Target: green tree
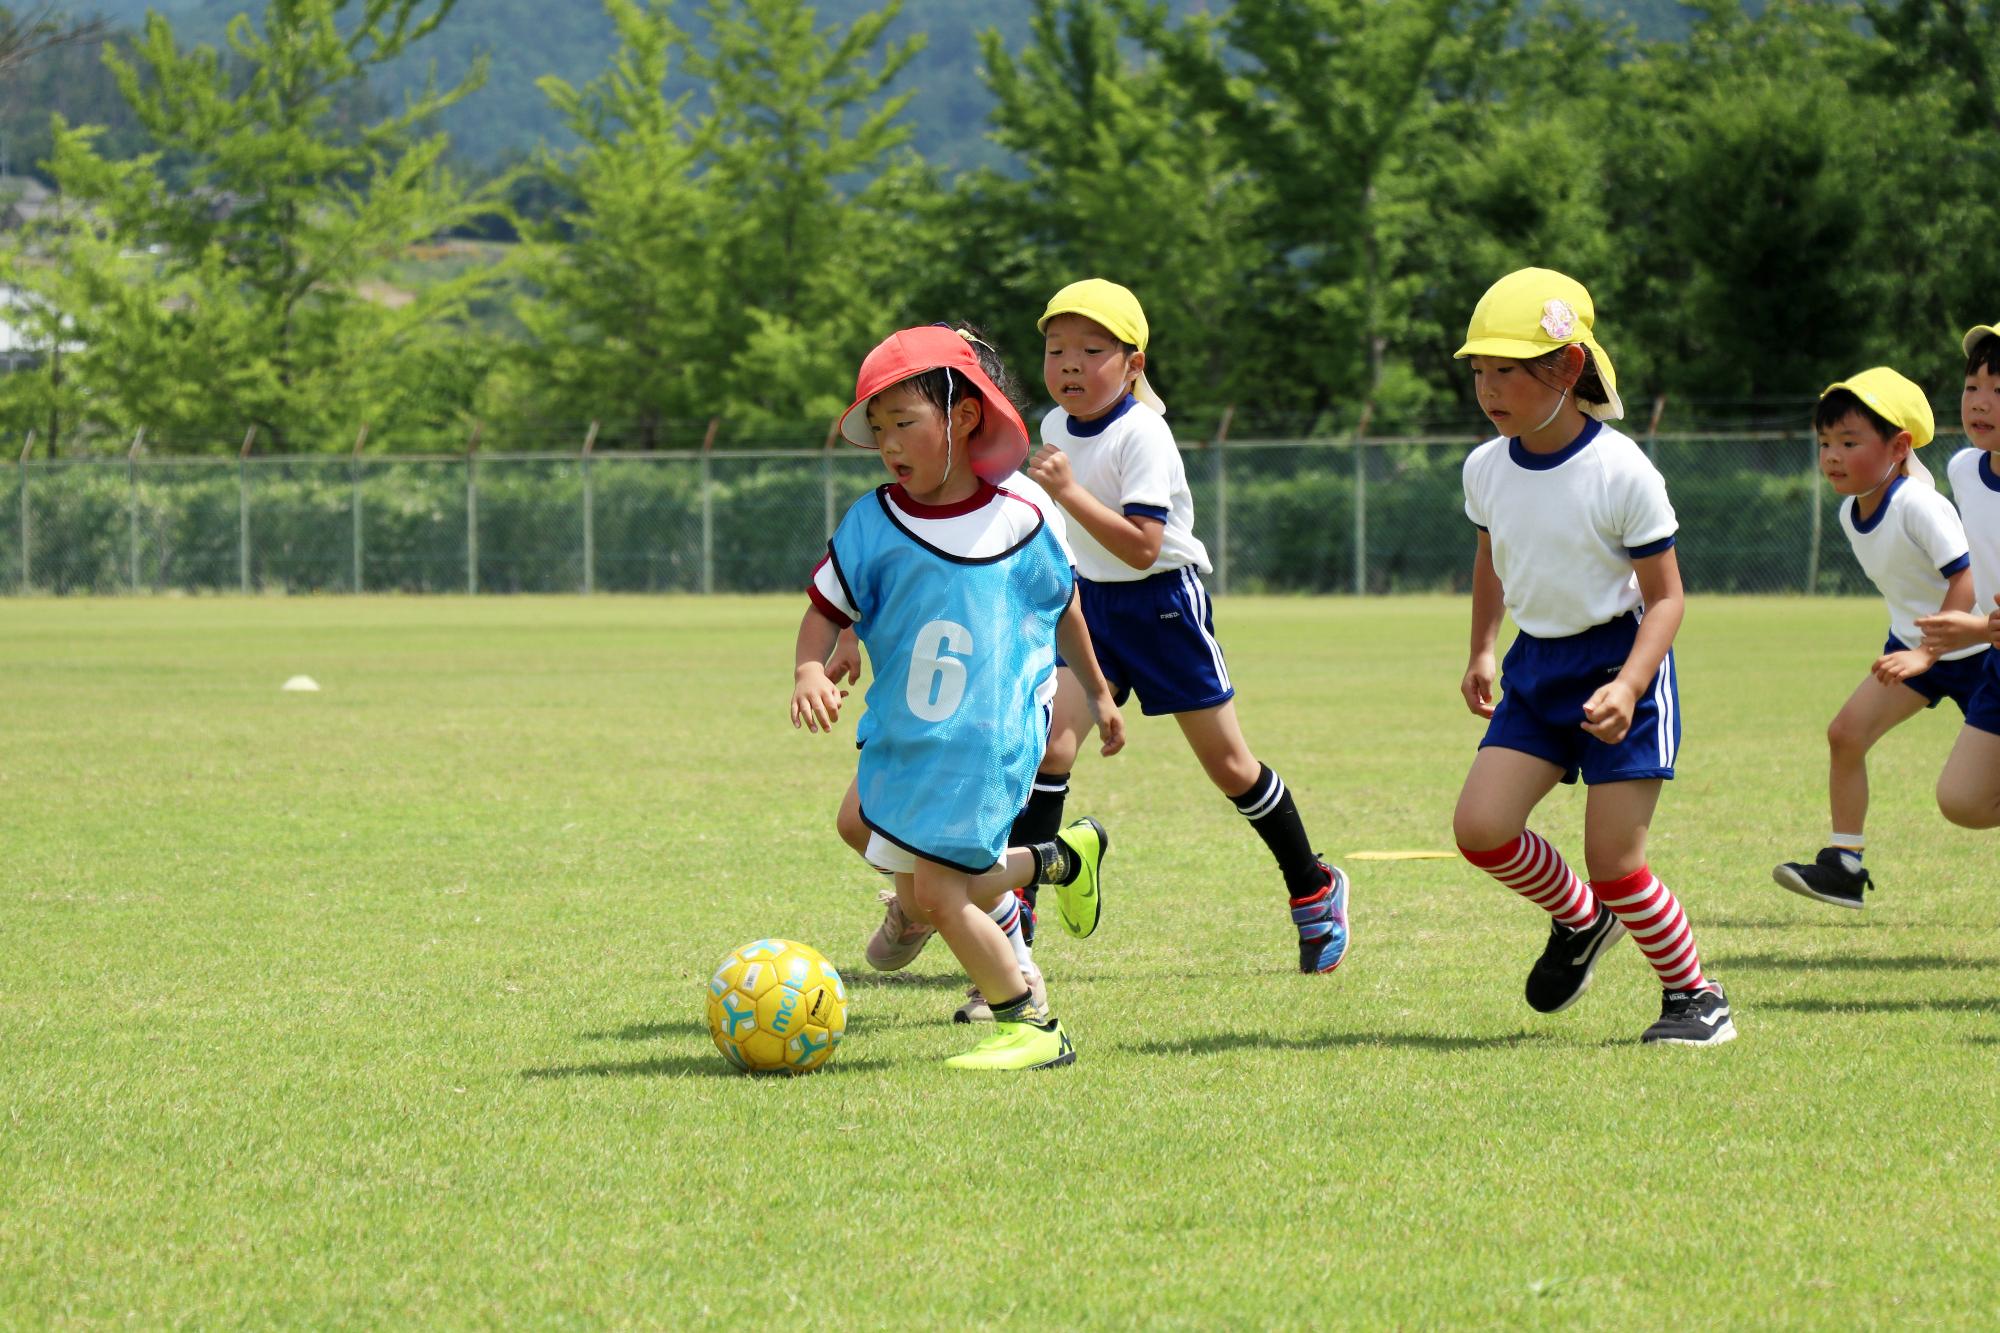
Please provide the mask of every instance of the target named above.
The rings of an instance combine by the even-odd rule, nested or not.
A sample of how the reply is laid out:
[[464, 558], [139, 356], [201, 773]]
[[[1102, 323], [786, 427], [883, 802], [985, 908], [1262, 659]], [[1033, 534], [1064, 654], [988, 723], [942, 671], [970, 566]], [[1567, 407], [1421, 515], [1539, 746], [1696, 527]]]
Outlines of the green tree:
[[67, 383], [7, 384], [7, 395], [70, 393], [92, 421], [124, 431], [143, 425], [164, 447], [231, 448], [251, 425], [275, 448], [316, 448], [346, 442], [363, 419], [404, 428], [443, 422], [468, 402], [487, 355], [458, 328], [467, 301], [496, 276], [483, 268], [423, 289], [401, 306], [368, 299], [363, 286], [406, 249], [490, 207], [440, 165], [447, 142], [420, 127], [477, 82], [429, 92], [390, 115], [351, 124], [356, 91], [371, 70], [425, 37], [452, 8], [451, 0], [269, 0], [260, 27], [242, 14], [228, 28], [231, 61], [207, 46], [182, 52], [167, 21], [155, 15], [129, 61], [113, 49], [105, 57], [150, 143], [147, 153], [113, 161], [98, 152], [96, 129], [57, 123], [49, 169], [66, 204], [60, 218], [14, 243], [13, 266], [50, 328], [77, 347], [63, 362]]
[[1161, 63], [1127, 56], [1116, 16], [1096, 0], [1035, 0], [1028, 42], [1016, 55], [996, 29], [982, 33], [983, 73], [994, 99], [993, 138], [1021, 166], [1018, 175], [981, 170], [963, 178], [938, 221], [947, 258], [925, 293], [930, 302], [994, 325], [1034, 395], [1041, 349], [1031, 319], [1058, 287], [1082, 276], [1104, 276], [1131, 286], [1146, 306], [1153, 330], [1151, 376], [1180, 420], [1238, 398], [1267, 394], [1271, 386], [1254, 381], [1267, 253], [1243, 241], [1263, 197], [1257, 181], [1241, 169], [1214, 116], [1191, 103]]
[[[900, 198], [911, 169], [895, 152], [908, 136], [899, 119], [906, 96], [879, 96], [916, 49], [916, 41], [882, 45], [895, 5], [842, 29], [818, 27], [813, 11], [784, 0], [712, 0], [700, 7], [701, 41], [673, 22], [669, 0], [604, 0], [622, 43], [609, 71], [579, 89], [551, 77], [542, 86], [582, 145], [546, 163], [557, 197], [572, 201], [536, 229], [527, 271], [535, 290], [518, 311], [531, 335], [519, 393], [540, 411], [573, 419], [609, 413], [636, 414], [638, 443], [658, 445], [677, 424], [721, 416], [738, 436], [772, 435], [839, 411], [858, 359], [901, 313], [899, 258], [912, 233]], [[666, 92], [676, 61], [706, 91], [702, 100]]]
[[1291, 340], [1292, 354], [1268, 364], [1267, 379], [1311, 394], [1317, 409], [1342, 401], [1370, 405], [1385, 391], [1418, 387], [1388, 375], [1390, 347], [1403, 335], [1415, 281], [1398, 277], [1409, 241], [1424, 224], [1424, 202], [1398, 184], [1444, 123], [1443, 109], [1476, 78], [1482, 60], [1503, 46], [1515, 0], [1240, 0], [1217, 19], [1196, 18], [1175, 26], [1160, 0], [1115, 0], [1131, 31], [1214, 123], [1269, 192], [1248, 240], [1281, 259], [1280, 287], [1266, 294], [1266, 307]]

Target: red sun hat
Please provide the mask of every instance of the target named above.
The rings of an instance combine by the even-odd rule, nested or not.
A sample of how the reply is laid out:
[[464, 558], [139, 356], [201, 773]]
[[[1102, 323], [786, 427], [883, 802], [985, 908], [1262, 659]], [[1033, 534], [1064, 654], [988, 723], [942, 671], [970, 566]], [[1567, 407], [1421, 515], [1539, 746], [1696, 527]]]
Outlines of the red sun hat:
[[1019, 413], [983, 371], [970, 344], [955, 330], [934, 325], [900, 330], [881, 342], [865, 357], [857, 376], [854, 402], [840, 418], [839, 431], [844, 439], [863, 448], [875, 448], [864, 413], [869, 400], [894, 385], [927, 371], [946, 368], [980, 394], [983, 404], [981, 425], [965, 443], [973, 471], [982, 479], [995, 484], [1020, 469], [1029, 455], [1029, 435]]

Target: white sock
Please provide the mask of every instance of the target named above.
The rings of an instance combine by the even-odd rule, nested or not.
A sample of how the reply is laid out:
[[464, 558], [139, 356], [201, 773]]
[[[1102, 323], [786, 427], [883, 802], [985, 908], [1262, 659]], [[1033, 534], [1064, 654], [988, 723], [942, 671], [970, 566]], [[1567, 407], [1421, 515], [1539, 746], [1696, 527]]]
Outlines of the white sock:
[[989, 913], [1006, 935], [1020, 965], [1024, 971], [1034, 970], [1035, 966], [1029, 946], [1026, 942], [1022, 930], [1022, 917], [1023, 905], [1018, 897], [1009, 891]]
[[1844, 834], [1836, 832], [1832, 836], [1830, 844], [1840, 855], [1843, 868], [1851, 874], [1859, 873], [1862, 867], [1865, 840], [1861, 834]]

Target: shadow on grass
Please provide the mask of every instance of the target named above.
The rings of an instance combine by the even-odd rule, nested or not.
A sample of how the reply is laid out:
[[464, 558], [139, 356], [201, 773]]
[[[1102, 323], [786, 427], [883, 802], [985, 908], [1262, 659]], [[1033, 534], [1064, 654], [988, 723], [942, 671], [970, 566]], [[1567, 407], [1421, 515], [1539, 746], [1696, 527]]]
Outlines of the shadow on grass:
[[589, 1032], [578, 1034], [580, 1040], [605, 1040], [638, 1041], [667, 1037], [706, 1034], [707, 1030], [704, 1022], [688, 1020], [656, 1023], [631, 1024], [619, 1029]]
[[1841, 969], [1880, 971], [1967, 970], [2000, 967], [2000, 957], [1959, 957], [1931, 954], [1872, 956], [1861, 954], [1830, 957], [1805, 957], [1790, 955], [1759, 953], [1754, 954], [1722, 955], [1704, 959], [1704, 964], [1723, 971], [1733, 968], [1750, 970], [1801, 971]]
[[843, 972], [842, 976], [851, 990], [863, 990], [877, 988], [906, 988], [961, 989], [967, 984], [963, 974], [914, 974], [906, 972], [878, 972], [871, 969], [853, 973]]
[[1842, 909], [1833, 909], [1823, 915], [1776, 920], [1748, 920], [1703, 915], [1696, 922], [1697, 929], [1756, 930], [1800, 930], [1804, 929], [1869, 930], [1907, 930], [1938, 927], [1936, 921], [1898, 921]]
[[2000, 997], [1968, 997], [1964, 998], [1933, 998], [1909, 1000], [1892, 999], [1878, 1000], [1844, 1000], [1813, 998], [1783, 999], [1757, 1002], [1752, 1007], [1756, 1010], [1779, 1010], [1806, 1013], [1845, 1013], [1858, 1012], [1881, 1013], [1964, 1012], [2000, 1014]]
[[1289, 1037], [1250, 1033], [1220, 1033], [1132, 1045], [1124, 1048], [1138, 1054], [1163, 1055], [1212, 1054], [1242, 1049], [1309, 1050], [1361, 1047], [1401, 1048], [1439, 1052], [1458, 1052], [1483, 1049], [1499, 1049], [1552, 1041], [1550, 1034], [1525, 1032], [1490, 1037], [1458, 1036], [1424, 1033], [1384, 1033], [1352, 1032]]
[[[709, 1077], [739, 1079], [747, 1076], [724, 1061], [718, 1053], [710, 1052], [702, 1055], [661, 1057], [642, 1061], [595, 1063], [520, 1070], [521, 1079], [533, 1081], [586, 1078]], [[802, 1078], [839, 1077], [847, 1072], [884, 1067], [887, 1061], [867, 1058], [842, 1059], [837, 1056], [826, 1067]], [[776, 1080], [792, 1076], [770, 1075], [762, 1076]]]

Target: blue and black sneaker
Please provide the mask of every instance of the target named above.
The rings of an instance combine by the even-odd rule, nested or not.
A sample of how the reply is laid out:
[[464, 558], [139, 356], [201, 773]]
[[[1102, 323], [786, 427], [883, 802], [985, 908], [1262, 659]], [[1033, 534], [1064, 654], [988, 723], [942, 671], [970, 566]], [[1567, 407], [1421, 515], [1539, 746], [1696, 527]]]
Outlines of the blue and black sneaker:
[[1311, 896], [1291, 899], [1291, 916], [1298, 930], [1299, 942], [1299, 970], [1306, 974], [1330, 973], [1339, 967], [1347, 955], [1351, 940], [1347, 911], [1349, 882], [1342, 870], [1320, 863], [1326, 879], [1325, 886]]

